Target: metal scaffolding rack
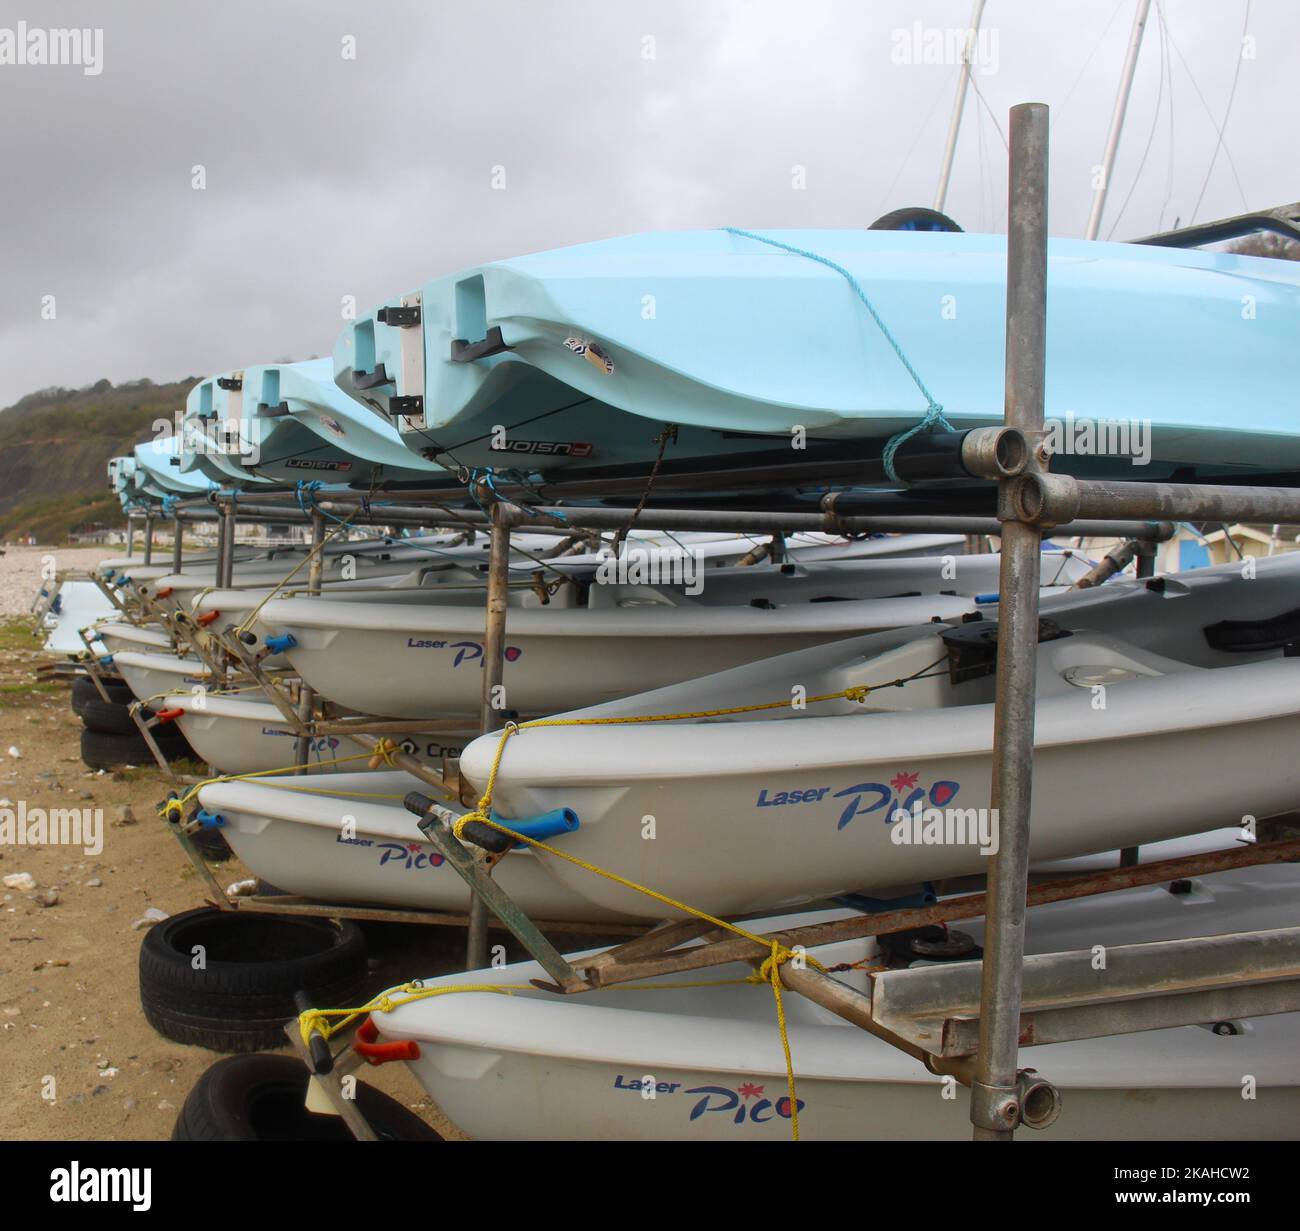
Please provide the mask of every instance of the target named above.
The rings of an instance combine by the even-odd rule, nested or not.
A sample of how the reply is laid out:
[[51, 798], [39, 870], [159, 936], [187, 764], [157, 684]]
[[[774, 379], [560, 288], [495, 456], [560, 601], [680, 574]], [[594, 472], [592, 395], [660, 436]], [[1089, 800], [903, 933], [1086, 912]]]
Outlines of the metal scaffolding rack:
[[[982, 915], [986, 919], [983, 961], [874, 973], [866, 995], [816, 970], [788, 962], [780, 967], [781, 983], [967, 1086], [975, 1139], [1009, 1140], [1018, 1126], [1043, 1127], [1055, 1120], [1061, 1099], [1049, 1079], [1018, 1067], [1020, 1046], [1300, 1009], [1300, 927], [1111, 949], [1108, 986], [1099, 991], [1082, 953], [1024, 956], [1025, 915], [1032, 905], [1250, 865], [1300, 859], [1300, 834], [1280, 824], [1249, 847], [1141, 865], [1126, 857], [1116, 869], [1029, 886], [1029, 861], [1041, 546], [1044, 535], [1117, 537], [1139, 554], [1139, 575], [1149, 575], [1152, 543], [1171, 537], [1175, 521], [1300, 522], [1300, 490], [1235, 483], [1122, 482], [1052, 474], [1043, 444], [1047, 271], [1048, 108], [1028, 102], [1011, 109], [1004, 422], [1001, 426], [932, 435], [897, 458], [898, 474], [917, 485], [901, 493], [837, 492], [811, 503], [790, 497], [791, 484], [879, 481], [878, 463], [854, 460], [828, 472], [824, 463], [769, 467], [757, 472], [663, 470], [648, 492], [644, 478], [581, 479], [546, 486], [545, 499], [503, 481], [465, 496], [464, 483], [384, 493], [387, 504], [362, 496], [330, 495], [302, 509], [284, 488], [175, 502], [173, 566], [180, 571], [185, 523], [218, 519], [218, 586], [231, 582], [236, 518], [310, 522], [314, 560], [304, 590], [318, 593], [327, 516], [353, 526], [449, 525], [489, 531], [481, 731], [497, 731], [506, 718], [492, 703], [501, 682], [511, 533], [538, 528], [566, 536], [595, 531], [714, 529], [772, 535], [774, 555], [788, 533], [950, 532], [1001, 537], [1000, 596], [991, 804], [1001, 829], [983, 893], [793, 930], [776, 938], [785, 946], [807, 946]], [[466, 964], [486, 966], [488, 912], [515, 935], [548, 973], [550, 991], [567, 996], [638, 978], [766, 956], [761, 947], [693, 918], [669, 921], [577, 965], [569, 963], [491, 877], [492, 856], [453, 835], [451, 811], [425, 800], [418, 827], [473, 890]], [[323, 718], [309, 688], [289, 693], [263, 671], [257, 652], [228, 633], [218, 644], [261, 685], [301, 733], [341, 729], [371, 748], [401, 724]], [[345, 1046], [336, 1056], [319, 1035], [306, 1047], [291, 1029], [291, 1038], [357, 1136], [371, 1135], [354, 1104], [342, 1098], [337, 1079], [358, 1063]], [[1257, 228], [1294, 233], [1300, 210], [1293, 206], [1138, 241], [1176, 245], [1225, 239]], [[399, 751], [392, 762], [455, 797], [460, 789], [436, 770]], [[147, 515], [144, 559], [150, 561], [154, 516]]]

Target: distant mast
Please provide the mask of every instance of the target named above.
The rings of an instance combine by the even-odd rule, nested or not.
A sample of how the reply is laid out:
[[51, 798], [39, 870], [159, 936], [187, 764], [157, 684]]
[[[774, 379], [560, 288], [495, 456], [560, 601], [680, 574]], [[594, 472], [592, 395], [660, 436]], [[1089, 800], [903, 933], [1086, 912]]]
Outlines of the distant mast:
[[933, 207], [937, 211], [942, 212], [945, 204], [972, 67], [977, 37], [986, 0], [974, 0], [972, 14], [963, 56], [963, 60], [948, 133], [947, 141]]
[[1089, 240], [1096, 239], [1099, 232], [1110, 180], [1126, 115], [1127, 107], [1150, 7], [1151, 0], [1139, 0], [1106, 143], [1098, 186], [1095, 190], [1085, 236]]

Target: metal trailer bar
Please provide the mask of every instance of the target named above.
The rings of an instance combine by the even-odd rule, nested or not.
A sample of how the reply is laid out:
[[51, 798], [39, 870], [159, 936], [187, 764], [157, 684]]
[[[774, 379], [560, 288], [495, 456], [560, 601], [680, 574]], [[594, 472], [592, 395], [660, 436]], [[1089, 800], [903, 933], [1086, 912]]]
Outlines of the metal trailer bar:
[[217, 557], [215, 571], [215, 580], [218, 588], [229, 588], [232, 581], [236, 533], [235, 524], [235, 514], [233, 501], [217, 501], [218, 528]]
[[1100, 514], [1126, 518], [1152, 518], [1177, 522], [1280, 523], [1300, 521], [1300, 490], [1276, 487], [1239, 487], [1163, 482], [1135, 482], [1075, 479], [1069, 476], [1044, 473], [1027, 473], [1012, 481], [1012, 496], [1017, 516], [1039, 525], [1063, 525], [1080, 516], [1087, 518]]
[[[769, 948], [694, 919], [673, 921], [637, 940], [582, 960], [576, 967], [587, 983], [580, 991], [766, 956]], [[1300, 838], [1279, 842], [1244, 843], [1235, 848], [1056, 879], [1034, 885], [1025, 895], [1027, 908], [1222, 872], [1243, 867], [1300, 860]], [[988, 917], [988, 894], [981, 892], [945, 899], [927, 906], [905, 908], [784, 930], [770, 935], [788, 948], [810, 949], [835, 942], [900, 932], [931, 925]], [[703, 943], [683, 948], [676, 947], [699, 937]]]
[[[481, 734], [487, 735], [500, 729], [504, 723], [503, 704], [503, 676], [511, 529], [503, 507], [493, 505], [486, 591], [482, 694], [480, 714]], [[480, 969], [487, 964], [487, 902], [479, 892], [472, 892], [467, 940], [466, 970]]]
[[[856, 493], [840, 492], [821, 498], [822, 513], [658, 508], [648, 506], [637, 518], [637, 528], [656, 530], [698, 530], [762, 534], [816, 532], [834, 535], [866, 533], [946, 533], [979, 536], [1000, 536], [1001, 524], [996, 518], [931, 514], [862, 514], [837, 511], [852, 508], [858, 500]], [[490, 518], [479, 510], [415, 505], [373, 506], [362, 512], [362, 501], [340, 495], [316, 502], [326, 513], [352, 517], [355, 528], [388, 524], [433, 525], [450, 518], [474, 529], [490, 530]], [[505, 501], [513, 516], [512, 528], [561, 535], [580, 530], [619, 530], [626, 526], [630, 509], [553, 505], [524, 507]], [[1173, 523], [1156, 519], [1122, 520], [1106, 517], [1072, 522], [1043, 529], [1044, 535], [1068, 537], [1107, 537], [1159, 542], [1172, 538], [1176, 531]], [[257, 502], [240, 502], [239, 509], [244, 519], [309, 522], [310, 517], [291, 505], [268, 504], [259, 489]], [[213, 520], [220, 514], [206, 508], [178, 511], [177, 517], [186, 520]]]
[[[991, 808], [998, 825], [999, 845], [988, 874], [988, 909], [980, 1002], [980, 1034], [976, 1077], [971, 1086], [970, 1112], [975, 1140], [1009, 1140], [1021, 1118], [1017, 1063], [1028, 868], [1035, 709], [1041, 548], [1038, 528], [1017, 517], [1009, 498], [1011, 480], [1000, 481], [1001, 557]], [[1006, 323], [1006, 423], [1036, 440], [1043, 429], [1047, 284], [1048, 107], [1029, 102], [1011, 110]], [[1035, 455], [1027, 466], [1032, 472], [1040, 463]]]
[[[834, 535], [887, 532], [919, 532], [1000, 535], [1002, 522], [993, 518], [916, 516], [839, 516], [833, 511], [839, 503], [829, 497], [823, 500], [826, 512], [785, 513], [758, 511], [718, 511], [647, 508], [637, 517], [637, 529], [686, 531], [693, 530], [766, 534], [808, 532]], [[535, 530], [561, 529], [621, 530], [628, 524], [629, 510], [562, 506], [528, 507], [502, 501], [509, 511], [512, 528]], [[1080, 522], [1051, 527], [1050, 534], [1074, 537], [1110, 537], [1165, 541], [1176, 532], [1168, 519], [1118, 520], [1104, 515]], [[386, 506], [381, 514], [371, 510], [376, 520], [427, 525], [438, 520], [426, 510], [415, 506]], [[327, 512], [344, 516], [356, 507], [337, 500], [319, 502]], [[455, 511], [456, 516], [469, 523], [487, 528], [487, 517], [481, 513]], [[255, 515], [266, 513], [263, 507], [250, 507], [247, 511]]]
[[[1300, 928], [1289, 928], [1106, 947], [1106, 969], [1098, 970], [1092, 949], [1032, 955], [1024, 960], [1019, 1036], [1023, 1045], [1030, 1046], [1300, 1010]], [[971, 962], [868, 973], [872, 1019], [928, 1053], [945, 1058], [968, 1056], [978, 1047], [979, 973]]]
[[[310, 759], [312, 731], [316, 700], [314, 690], [304, 679], [300, 684], [297, 710], [302, 732], [295, 737], [295, 762], [300, 767], [306, 767]], [[325, 517], [318, 509], [313, 509], [311, 515], [311, 537], [306, 594], [320, 595], [325, 537]]]

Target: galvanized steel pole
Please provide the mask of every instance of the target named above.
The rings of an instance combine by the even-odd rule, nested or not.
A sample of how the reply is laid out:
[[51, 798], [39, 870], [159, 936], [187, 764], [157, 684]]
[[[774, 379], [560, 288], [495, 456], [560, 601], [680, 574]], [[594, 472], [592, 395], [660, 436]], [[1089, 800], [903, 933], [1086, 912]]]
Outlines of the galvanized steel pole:
[[[991, 806], [998, 820], [999, 846], [989, 871], [976, 1080], [972, 1083], [970, 1110], [976, 1140], [1009, 1140], [1020, 1118], [1017, 1071], [1032, 782], [1041, 543], [1037, 527], [1017, 519], [1009, 494], [1012, 480], [1000, 482], [999, 517], [1003, 518]], [[1030, 102], [1011, 109], [1005, 383], [1005, 423], [1034, 438], [1044, 427], [1048, 158], [1048, 107]]]
[[[323, 554], [325, 517], [318, 509], [313, 509], [311, 516], [311, 529], [310, 561], [308, 568], [307, 593], [315, 595], [320, 595], [323, 570]], [[303, 680], [300, 685], [297, 715], [304, 729], [314, 718], [315, 697], [314, 689]], [[308, 764], [310, 756], [311, 738], [308, 734], [299, 734], [295, 740], [295, 763], [303, 768]]]
[[233, 560], [235, 548], [235, 518], [233, 502], [219, 503], [218, 544], [216, 575], [218, 587], [227, 589], [233, 583]]
[[173, 535], [172, 572], [178, 574], [182, 572], [183, 564], [183, 525], [180, 517], [176, 516], [173, 520]]
[[[481, 732], [488, 735], [504, 726], [500, 692], [503, 676], [511, 528], [505, 508], [500, 503], [492, 505], [486, 600], [481, 717]], [[485, 901], [476, 892], [471, 899], [467, 944], [466, 968], [473, 970], [486, 966], [488, 959], [488, 911]]]
[[154, 518], [152, 514], [147, 514], [145, 518], [144, 532], [143, 559], [142, 563], [147, 566], [152, 564], [152, 557]]

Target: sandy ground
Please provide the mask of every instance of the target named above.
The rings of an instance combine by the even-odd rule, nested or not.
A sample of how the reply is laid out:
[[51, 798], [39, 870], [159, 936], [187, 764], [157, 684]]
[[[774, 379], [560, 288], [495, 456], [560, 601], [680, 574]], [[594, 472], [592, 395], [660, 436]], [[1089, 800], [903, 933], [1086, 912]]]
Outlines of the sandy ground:
[[26, 614], [39, 588], [45, 561], [52, 558], [55, 570], [76, 569], [88, 569], [103, 559], [125, 555], [124, 547], [41, 547], [5, 546], [0, 561], [0, 616]]
[[[0, 846], [0, 876], [30, 872], [37, 890], [0, 889], [0, 1139], [163, 1139], [169, 1137], [181, 1102], [200, 1074], [219, 1057], [203, 1049], [171, 1043], [153, 1032], [139, 1009], [137, 982], [138, 947], [145, 932], [131, 928], [150, 906], [172, 914], [204, 904], [204, 884], [155, 814], [168, 786], [157, 768], [98, 773], [86, 770], [77, 752], [81, 722], [70, 709], [67, 683], [40, 683], [35, 670], [47, 657], [36, 650], [17, 648], [13, 622], [1, 622], [0, 657], [0, 802], [26, 800], [29, 807], [96, 807], [104, 810], [104, 847], [99, 856], [86, 856], [81, 848]], [[366, 928], [372, 956], [372, 992], [413, 977], [459, 969], [464, 933], [443, 928], [387, 926]], [[398, 1098], [447, 1135], [460, 1135], [433, 1107], [403, 1065], [366, 1070], [361, 1077]], [[6, 585], [30, 566], [12, 549], [1, 561]], [[249, 874], [232, 860], [217, 871], [223, 885]], [[37, 901], [41, 890], [57, 888], [58, 902], [46, 908]], [[136, 823], [121, 824], [122, 806], [130, 806]]]

